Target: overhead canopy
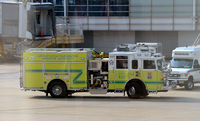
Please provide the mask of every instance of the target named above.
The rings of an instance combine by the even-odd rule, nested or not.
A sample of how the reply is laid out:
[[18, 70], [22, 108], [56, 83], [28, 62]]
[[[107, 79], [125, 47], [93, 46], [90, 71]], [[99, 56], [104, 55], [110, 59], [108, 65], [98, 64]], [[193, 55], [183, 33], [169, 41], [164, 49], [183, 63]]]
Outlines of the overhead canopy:
[[44, 10], [47, 9], [45, 10], [54, 9], [54, 5], [50, 4], [35, 4], [37, 5], [33, 5], [32, 8], [35, 9], [42, 9]]

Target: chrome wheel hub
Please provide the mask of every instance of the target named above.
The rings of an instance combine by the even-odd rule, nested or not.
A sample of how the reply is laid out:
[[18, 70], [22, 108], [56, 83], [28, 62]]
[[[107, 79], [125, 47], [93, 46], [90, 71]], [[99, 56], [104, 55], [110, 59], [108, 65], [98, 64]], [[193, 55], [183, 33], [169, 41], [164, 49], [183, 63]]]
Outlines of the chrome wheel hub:
[[136, 92], [135, 88], [133, 87], [132, 86], [129, 90], [129, 94], [132, 96], [134, 96]]
[[53, 94], [58, 96], [59, 95], [62, 93], [62, 88], [60, 87], [61, 86], [55, 85], [52, 89]]
[[188, 86], [190, 89], [193, 88], [193, 83], [192, 82], [188, 82]]

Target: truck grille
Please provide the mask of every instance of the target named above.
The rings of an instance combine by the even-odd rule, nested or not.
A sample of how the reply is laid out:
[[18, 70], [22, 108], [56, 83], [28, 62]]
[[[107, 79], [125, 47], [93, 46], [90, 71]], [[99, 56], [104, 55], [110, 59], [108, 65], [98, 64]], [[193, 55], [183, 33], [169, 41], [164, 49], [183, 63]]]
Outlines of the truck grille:
[[180, 74], [169, 74], [169, 77], [172, 78], [179, 78], [180, 76]]

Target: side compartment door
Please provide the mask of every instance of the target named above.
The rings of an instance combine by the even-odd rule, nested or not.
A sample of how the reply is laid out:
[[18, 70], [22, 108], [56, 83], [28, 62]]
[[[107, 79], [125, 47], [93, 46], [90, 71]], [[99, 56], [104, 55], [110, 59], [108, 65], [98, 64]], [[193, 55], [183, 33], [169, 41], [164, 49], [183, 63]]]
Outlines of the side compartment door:
[[85, 62], [81, 62], [79, 63], [71, 63], [70, 66], [70, 88], [79, 89], [87, 89], [87, 71], [86, 73], [87, 68], [87, 64]]
[[131, 64], [129, 74], [129, 79], [140, 78], [139, 65], [139, 61], [136, 59], [132, 59], [130, 62], [130, 66]]
[[24, 88], [43, 88], [43, 64], [41, 63], [25, 63], [23, 69], [23, 80]]
[[164, 76], [166, 76], [163, 71], [163, 69], [165, 65], [165, 63], [163, 59], [158, 59], [157, 61], [156, 59], [157, 71], [157, 79], [159, 86], [158, 84], [159, 88], [158, 90], [161, 90], [164, 85], [165, 81], [164, 82], [164, 78], [168, 78]]
[[115, 88], [116, 90], [120, 89], [118, 90], [124, 89], [124, 87], [126, 83], [129, 79], [129, 75], [128, 77], [129, 71], [129, 66], [128, 59], [128, 55], [126, 56], [122, 55], [124, 56], [119, 56], [121, 55], [117, 56], [116, 57], [116, 61], [115, 76], [115, 81], [114, 79]]
[[143, 63], [142, 78], [143, 82], [144, 81], [147, 86], [147, 89], [150, 90], [157, 90], [159, 87], [159, 82], [157, 78], [157, 74], [158, 72], [156, 70], [156, 64], [155, 60], [143, 60], [142, 64]]
[[[61, 63], [57, 62], [59, 63], [45, 63], [44, 70], [44, 82], [47, 82], [44, 84], [48, 84], [51, 80], [56, 79], [60, 79], [64, 81], [67, 85], [68, 86], [70, 85], [69, 80], [70, 76], [69, 75], [69, 64], [67, 63]], [[45, 86], [46, 89], [47, 87], [47, 85], [43, 85]]]

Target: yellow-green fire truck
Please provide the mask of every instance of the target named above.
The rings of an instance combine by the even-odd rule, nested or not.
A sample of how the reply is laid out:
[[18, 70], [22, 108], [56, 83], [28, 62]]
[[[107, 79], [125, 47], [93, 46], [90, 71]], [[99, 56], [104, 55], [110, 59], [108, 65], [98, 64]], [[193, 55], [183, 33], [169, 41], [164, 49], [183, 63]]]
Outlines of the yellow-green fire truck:
[[20, 87], [25, 90], [39, 91], [43, 91], [48, 95], [49, 92], [52, 97], [64, 97], [72, 94], [78, 92], [89, 92], [92, 94], [105, 94], [109, 92], [127, 92], [128, 97], [133, 98], [145, 97], [151, 92], [166, 92], [167, 90], [165, 74], [164, 68], [165, 66], [164, 56], [156, 52], [157, 43], [139, 43], [135, 44], [124, 44], [117, 47], [114, 51], [109, 53], [109, 58], [103, 58], [103, 56], [95, 57], [93, 53], [94, 49], [81, 49], [77, 48], [71, 49], [67, 48], [63, 49], [55, 48], [34, 49], [30, 49], [23, 53], [23, 63], [21, 68], [21, 72]]

